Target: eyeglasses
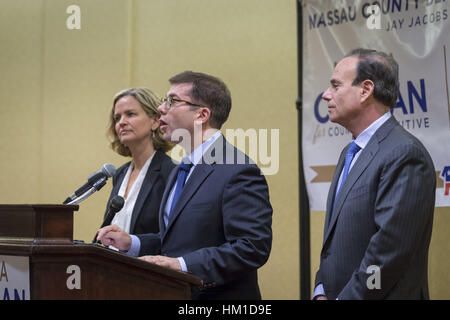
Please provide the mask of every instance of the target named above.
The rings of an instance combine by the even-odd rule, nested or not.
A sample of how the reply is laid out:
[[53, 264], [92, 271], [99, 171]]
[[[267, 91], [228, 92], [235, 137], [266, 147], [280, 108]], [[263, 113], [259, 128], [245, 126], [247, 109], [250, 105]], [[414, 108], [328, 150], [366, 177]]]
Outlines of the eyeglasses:
[[202, 106], [185, 100], [179, 99], [177, 99], [172, 96], [168, 96], [162, 99], [161, 100], [161, 104], [165, 104], [164, 105], [165, 110], [169, 110], [170, 108], [174, 107], [174, 103], [181, 102], [185, 103], [190, 106], [195, 107], [204, 107]]

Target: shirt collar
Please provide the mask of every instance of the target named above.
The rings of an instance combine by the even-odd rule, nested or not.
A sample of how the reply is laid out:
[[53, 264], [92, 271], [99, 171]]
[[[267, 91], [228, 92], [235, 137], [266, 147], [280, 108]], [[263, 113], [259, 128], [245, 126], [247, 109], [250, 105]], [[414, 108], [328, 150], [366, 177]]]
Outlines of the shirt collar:
[[368, 127], [355, 139], [354, 138], [355, 143], [363, 149], [365, 148], [371, 138], [378, 129], [390, 118], [391, 118], [391, 114], [390, 112], [386, 112], [386, 113], [375, 121]]
[[200, 162], [204, 154], [208, 149], [221, 135], [222, 134], [220, 130], [217, 130], [214, 134], [213, 136], [212, 136], [195, 149], [194, 150], [190, 155], [183, 157], [183, 159], [190, 159], [187, 161], [189, 161], [195, 166]]

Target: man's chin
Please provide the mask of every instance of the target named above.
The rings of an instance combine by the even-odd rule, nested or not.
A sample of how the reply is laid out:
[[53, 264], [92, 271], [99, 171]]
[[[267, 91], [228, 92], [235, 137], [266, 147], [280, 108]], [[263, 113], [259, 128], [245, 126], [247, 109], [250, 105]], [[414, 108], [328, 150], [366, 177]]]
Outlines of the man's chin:
[[329, 115], [329, 121], [333, 123], [337, 123], [338, 121], [338, 117], [332, 112], [330, 112]]
[[168, 134], [164, 134], [163, 137], [164, 140], [175, 144], [180, 144], [178, 143], [182, 142], [183, 138], [182, 136], [173, 136]]

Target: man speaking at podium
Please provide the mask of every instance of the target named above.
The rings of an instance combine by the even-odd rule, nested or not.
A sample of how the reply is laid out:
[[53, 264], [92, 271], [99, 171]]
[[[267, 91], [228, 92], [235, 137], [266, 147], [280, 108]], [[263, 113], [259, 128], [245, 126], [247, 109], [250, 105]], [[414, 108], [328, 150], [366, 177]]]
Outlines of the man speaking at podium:
[[112, 245], [132, 256], [144, 256], [140, 259], [177, 270], [189, 272], [202, 279], [205, 283], [203, 290], [193, 290], [192, 299], [261, 299], [257, 277], [257, 269], [267, 262], [271, 248], [272, 236], [271, 226], [272, 212], [267, 183], [259, 168], [246, 156], [226, 141], [219, 130], [228, 117], [231, 107], [231, 96], [227, 87], [220, 79], [206, 74], [187, 71], [170, 78], [171, 87], [158, 110], [161, 114], [160, 122], [164, 139], [180, 144], [185, 150], [187, 155], [171, 173], [163, 196], [159, 214], [161, 231], [157, 234], [129, 235], [114, 224], [99, 230], [98, 239], [106, 246]]
[[322, 98], [327, 101], [330, 120], [347, 128], [353, 134], [353, 141], [342, 151], [330, 188], [327, 204], [323, 245], [320, 258], [320, 266], [316, 276], [315, 299], [429, 299], [427, 274], [428, 254], [432, 228], [435, 196], [436, 176], [432, 160], [427, 151], [419, 140], [402, 128], [391, 114], [390, 109], [395, 106], [399, 90], [398, 66], [395, 60], [384, 53], [373, 50], [356, 49], [336, 65], [329, 86]]

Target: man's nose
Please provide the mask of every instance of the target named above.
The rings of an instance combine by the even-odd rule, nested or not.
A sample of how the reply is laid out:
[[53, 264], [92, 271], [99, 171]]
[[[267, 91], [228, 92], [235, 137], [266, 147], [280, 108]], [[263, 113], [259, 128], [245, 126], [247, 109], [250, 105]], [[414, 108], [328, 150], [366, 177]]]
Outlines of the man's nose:
[[165, 104], [165, 102], [162, 102], [157, 109], [160, 114], [165, 114], [166, 112], [166, 110], [164, 106]]
[[326, 101], [332, 100], [331, 99], [329, 91], [329, 87], [322, 95], [322, 99]]

